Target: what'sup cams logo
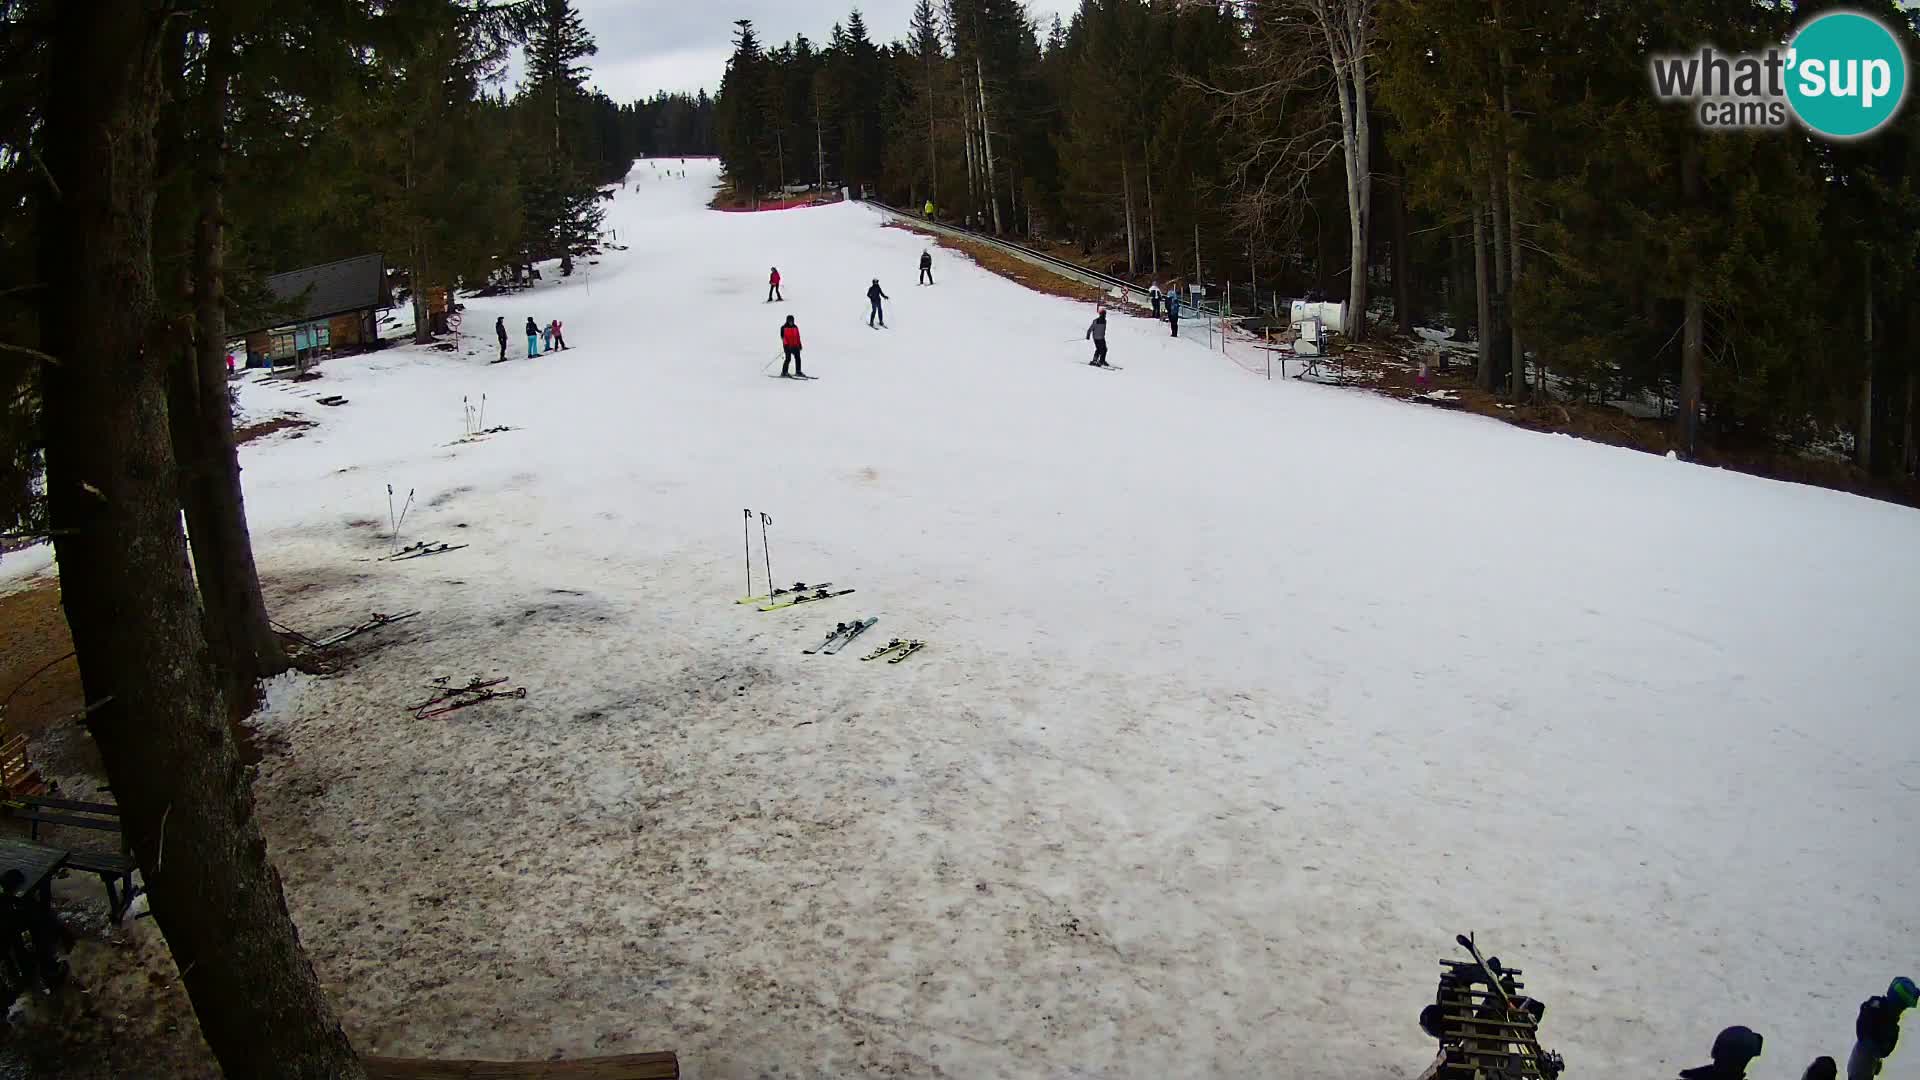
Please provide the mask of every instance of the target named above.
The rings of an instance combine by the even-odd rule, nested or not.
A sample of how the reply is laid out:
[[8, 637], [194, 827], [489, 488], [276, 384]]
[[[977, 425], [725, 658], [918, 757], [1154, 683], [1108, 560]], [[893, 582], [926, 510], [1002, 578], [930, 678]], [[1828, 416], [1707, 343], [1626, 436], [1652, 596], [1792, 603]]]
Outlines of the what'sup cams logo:
[[1853, 11], [1830, 11], [1809, 20], [1797, 30], [1784, 49], [1772, 48], [1757, 53], [1727, 54], [1707, 45], [1692, 53], [1653, 56], [1650, 62], [1654, 90], [1659, 99], [1689, 103], [1700, 126], [1710, 130], [1785, 128], [1794, 118], [1814, 133], [1830, 139], [1854, 139], [1872, 134], [1897, 115], [1907, 90], [1908, 63], [1898, 36], [1878, 19]]

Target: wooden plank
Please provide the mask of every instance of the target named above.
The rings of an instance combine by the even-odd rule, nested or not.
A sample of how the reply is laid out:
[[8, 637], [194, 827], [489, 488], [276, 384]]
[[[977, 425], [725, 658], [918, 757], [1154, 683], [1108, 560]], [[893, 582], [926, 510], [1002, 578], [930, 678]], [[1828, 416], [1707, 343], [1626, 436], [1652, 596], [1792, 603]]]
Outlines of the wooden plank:
[[32, 806], [78, 811], [95, 814], [119, 816], [119, 809], [116, 805], [48, 797], [32, 796], [21, 796], [6, 800]]
[[565, 1061], [511, 1062], [471, 1060], [444, 1060], [368, 1057], [361, 1059], [370, 1080], [677, 1080], [679, 1073], [677, 1055], [671, 1051]]
[[64, 814], [49, 813], [14, 807], [6, 807], [7, 816], [15, 819], [65, 827], [84, 828], [117, 833], [121, 831], [118, 819], [106, 819], [94, 817], [81, 817]]

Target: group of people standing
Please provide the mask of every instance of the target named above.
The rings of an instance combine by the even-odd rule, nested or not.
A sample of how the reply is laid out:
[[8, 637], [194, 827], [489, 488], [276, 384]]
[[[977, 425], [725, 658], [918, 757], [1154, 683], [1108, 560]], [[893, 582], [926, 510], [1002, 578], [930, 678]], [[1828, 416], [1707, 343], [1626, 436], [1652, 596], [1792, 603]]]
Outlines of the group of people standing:
[[[553, 320], [543, 328], [531, 317], [527, 317], [524, 329], [527, 340], [527, 358], [533, 358], [546, 351], [564, 350], [568, 348], [563, 335], [563, 324], [557, 319]], [[499, 348], [498, 362], [506, 359], [508, 335], [503, 315], [497, 318], [495, 327]]]
[[1178, 326], [1181, 304], [1180, 293], [1177, 287], [1172, 287], [1163, 291], [1157, 279], [1150, 286], [1149, 297], [1155, 319], [1165, 318], [1169, 325], [1171, 336], [1178, 337]]

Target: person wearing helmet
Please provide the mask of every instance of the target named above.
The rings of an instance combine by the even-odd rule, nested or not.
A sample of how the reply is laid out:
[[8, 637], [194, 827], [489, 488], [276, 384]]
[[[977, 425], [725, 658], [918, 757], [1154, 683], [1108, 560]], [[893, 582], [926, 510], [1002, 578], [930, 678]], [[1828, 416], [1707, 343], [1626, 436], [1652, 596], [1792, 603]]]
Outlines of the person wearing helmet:
[[769, 287], [767, 302], [784, 301], [783, 296], [780, 291], [781, 277], [777, 267], [770, 268]]
[[1871, 1080], [1880, 1072], [1883, 1060], [1892, 1054], [1898, 1041], [1900, 1014], [1920, 1003], [1920, 992], [1912, 979], [1902, 976], [1892, 981], [1885, 995], [1870, 997], [1861, 1004], [1856, 1021], [1856, 1043], [1848, 1060], [1846, 1076], [1850, 1080]]
[[879, 328], [885, 328], [885, 322], [882, 301], [890, 298], [881, 288], [877, 278], [873, 280], [867, 294], [871, 307], [869, 322], [870, 327], [874, 326], [877, 320]]

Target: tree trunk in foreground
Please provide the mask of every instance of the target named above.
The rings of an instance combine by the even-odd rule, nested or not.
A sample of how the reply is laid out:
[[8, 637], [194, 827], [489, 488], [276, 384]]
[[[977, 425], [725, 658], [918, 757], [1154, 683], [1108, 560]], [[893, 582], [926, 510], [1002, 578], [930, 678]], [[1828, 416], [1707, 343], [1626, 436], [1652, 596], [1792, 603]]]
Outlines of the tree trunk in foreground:
[[194, 565], [207, 623], [217, 629], [208, 636], [231, 708], [241, 716], [252, 711], [257, 680], [287, 670], [289, 658], [269, 622], [247, 524], [225, 367], [224, 235], [225, 121], [233, 39], [217, 11], [207, 45], [206, 76], [200, 130], [205, 142], [198, 157], [201, 165], [199, 217], [193, 247], [196, 340], [193, 415], [176, 421], [186, 426], [196, 451], [185, 473], [189, 485], [184, 501]]
[[142, 0], [55, 5], [48, 40], [63, 62], [53, 67], [46, 108], [39, 248], [42, 332], [60, 359], [44, 366], [48, 488], [65, 607], [91, 712], [89, 720], [155, 913], [211, 1048], [229, 1077], [364, 1078], [364, 1074], [301, 948], [256, 821], [250, 792], [208, 663], [180, 521], [177, 479], [168, 429], [152, 258], [156, 115], [164, 19]]
[[[1703, 303], [1698, 270], [1692, 270], [1689, 275], [1684, 291], [1681, 379], [1679, 389], [1679, 437], [1682, 455], [1690, 459], [1697, 454], [1703, 380]], [[1696, 207], [1701, 185], [1702, 154], [1697, 145], [1691, 141], [1683, 155], [1682, 170], [1683, 193], [1690, 208]]]

